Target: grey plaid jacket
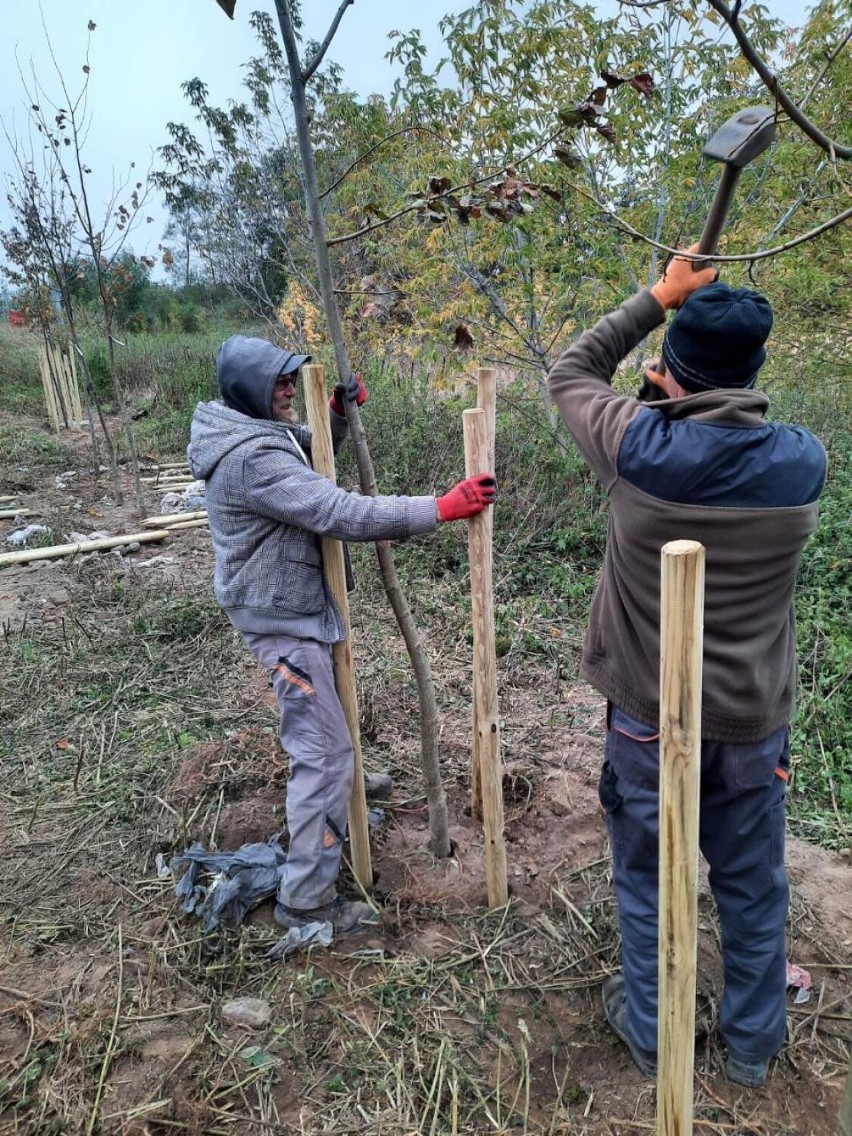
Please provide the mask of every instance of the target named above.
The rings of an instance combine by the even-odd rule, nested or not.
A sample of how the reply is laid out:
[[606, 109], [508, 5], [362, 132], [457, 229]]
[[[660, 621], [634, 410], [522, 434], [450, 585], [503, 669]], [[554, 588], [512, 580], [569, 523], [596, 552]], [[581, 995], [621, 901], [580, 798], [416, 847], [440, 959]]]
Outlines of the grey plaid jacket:
[[[214, 587], [216, 598], [238, 631], [279, 633], [333, 644], [346, 636], [340, 614], [324, 582], [319, 536], [328, 536], [347, 541], [398, 539], [434, 530], [438, 521], [434, 496], [364, 496], [342, 490], [307, 465], [298, 446], [310, 460], [310, 433], [307, 428], [251, 417], [215, 401], [197, 404], [192, 423], [187, 457], [194, 476], [205, 480], [208, 517], [216, 559]], [[346, 421], [330, 411], [336, 449], [347, 433]]]

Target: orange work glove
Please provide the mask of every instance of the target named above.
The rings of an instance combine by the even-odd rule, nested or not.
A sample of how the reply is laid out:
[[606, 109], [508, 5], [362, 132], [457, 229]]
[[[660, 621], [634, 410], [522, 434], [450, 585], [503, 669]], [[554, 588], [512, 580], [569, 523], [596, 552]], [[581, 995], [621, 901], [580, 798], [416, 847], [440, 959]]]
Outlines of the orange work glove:
[[497, 490], [495, 477], [490, 474], [481, 474], [461, 481], [445, 494], [437, 499], [438, 521], [445, 522], [473, 517], [481, 512], [496, 500]]
[[[694, 267], [695, 263], [683, 257], [675, 257], [667, 266], [661, 280], [651, 288], [651, 292], [665, 310], [680, 308], [687, 298], [696, 290], [715, 281], [718, 277], [718, 271], [713, 265]], [[697, 252], [697, 242], [686, 251]]]

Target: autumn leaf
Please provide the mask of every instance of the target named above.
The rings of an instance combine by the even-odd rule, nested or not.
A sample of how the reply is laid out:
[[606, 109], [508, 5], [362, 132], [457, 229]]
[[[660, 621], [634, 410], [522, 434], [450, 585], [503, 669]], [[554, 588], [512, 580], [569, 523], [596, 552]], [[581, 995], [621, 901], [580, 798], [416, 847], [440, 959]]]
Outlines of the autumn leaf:
[[598, 106], [602, 106], [606, 100], [609, 87], [605, 86], [599, 86], [594, 89], [591, 94], [589, 100], [592, 103]]
[[433, 177], [429, 178], [429, 193], [432, 195], [441, 195], [451, 188], [452, 183], [450, 179], [446, 177]]
[[616, 132], [614, 126], [611, 124], [605, 124], [597, 127], [597, 131], [610, 143], [615, 143], [616, 139]]
[[84, 65], [82, 69], [84, 73], [84, 74], [89, 75], [91, 70], [90, 66], [88, 65]]
[[471, 350], [474, 345], [474, 339], [468, 327], [464, 323], [460, 323], [455, 327], [453, 344], [455, 348], [463, 352]]
[[510, 219], [510, 213], [505, 207], [498, 202], [494, 201], [488, 201], [485, 206], [485, 210], [490, 217], [503, 223], [507, 223]]
[[89, 32], [93, 32], [96, 28], [95, 22], [89, 19], [87, 27]]
[[234, 18], [235, 4], [236, 0], [217, 0], [218, 4], [231, 20]]
[[627, 77], [618, 75], [618, 74], [604, 70], [599, 73], [609, 88], [615, 89], [629, 81]]
[[68, 749], [70, 747], [70, 743], [67, 738], [62, 737], [55, 742], [55, 746], [57, 749], [64, 750]]
[[634, 76], [630, 81], [630, 85], [642, 95], [650, 100], [654, 90], [654, 81], [651, 75], [647, 71]]

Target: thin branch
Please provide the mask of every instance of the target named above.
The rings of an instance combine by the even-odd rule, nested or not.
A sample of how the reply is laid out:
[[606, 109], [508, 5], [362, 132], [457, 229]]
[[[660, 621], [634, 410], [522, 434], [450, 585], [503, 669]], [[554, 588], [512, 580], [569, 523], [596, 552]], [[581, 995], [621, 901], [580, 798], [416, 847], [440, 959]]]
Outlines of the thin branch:
[[321, 63], [329, 46], [335, 35], [347, 7], [354, 4], [354, 0], [342, 0], [328, 33], [312, 59], [302, 70], [302, 81], [306, 85]]
[[417, 125], [411, 125], [400, 129], [388, 135], [357, 157], [329, 187], [320, 193], [320, 199], [325, 197], [341, 184], [354, 168], [387, 142], [400, 135], [413, 131], [418, 131], [427, 133], [438, 139], [443, 145], [447, 144], [445, 139], [436, 131], [428, 127]]
[[673, 248], [649, 237], [634, 228], [582, 187], [571, 183], [574, 190], [592, 202], [605, 214], [611, 218], [623, 231], [656, 249], [667, 254], [699, 262], [709, 261], [715, 263], [747, 263], [767, 259], [805, 243], [843, 223], [852, 218], [852, 207], [844, 211], [813, 229], [787, 242], [769, 249], [746, 254], [730, 255], [690, 253], [683, 249]]
[[810, 89], [799, 102], [799, 107], [802, 111], [805, 106], [815, 92], [820, 86], [828, 71], [844, 48], [852, 39], [852, 28], [851, 26], [834, 51], [828, 53], [825, 63], [820, 72], [814, 81]]
[[[341, 236], [328, 239], [327, 243], [329, 247], [357, 239], [385, 226], [414, 211], [418, 211], [423, 207], [417, 203], [405, 207], [394, 214], [382, 220], [369, 224], [354, 232]], [[500, 170], [494, 170], [483, 177], [467, 181], [451, 188], [440, 194], [427, 195], [426, 200], [430, 200], [448, 196], [466, 189], [470, 189], [491, 180], [499, 175]], [[548, 137], [545, 141], [517, 160], [517, 165], [522, 164], [553, 143], [565, 132], [561, 127], [556, 133]], [[500, 169], [507, 168], [503, 165]]]
[[708, 0], [710, 5], [724, 20], [733, 33], [743, 55], [792, 121], [822, 149], [835, 158], [846, 160], [852, 158], [852, 146], [843, 146], [826, 136], [803, 112], [800, 108], [781, 87], [776, 75], [758, 54], [740, 25], [737, 12], [732, 12], [722, 0]]

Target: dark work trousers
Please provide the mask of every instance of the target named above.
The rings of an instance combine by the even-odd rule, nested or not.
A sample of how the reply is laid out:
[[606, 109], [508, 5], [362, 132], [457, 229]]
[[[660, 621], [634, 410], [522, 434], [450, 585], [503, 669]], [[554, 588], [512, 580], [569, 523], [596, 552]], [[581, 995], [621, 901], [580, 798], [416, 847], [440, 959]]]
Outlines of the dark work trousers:
[[[720, 1024], [728, 1052], [741, 1061], [761, 1062], [776, 1054], [784, 1041], [786, 1022], [785, 926], [789, 892], [784, 864], [785, 802], [789, 763], [789, 730], [786, 726], [758, 742], [741, 745], [703, 739], [701, 749], [699, 843], [710, 868], [709, 881], [719, 912], [724, 970], [724, 990], [720, 1008]], [[657, 1004], [659, 792], [659, 732], [612, 706], [600, 787], [600, 801], [607, 815], [613, 858], [613, 878], [622, 938], [622, 958], [626, 993], [625, 1028], [633, 1043], [650, 1053], [657, 1050]]]
[[281, 712], [279, 737], [289, 757], [289, 778], [285, 797], [289, 847], [278, 890], [278, 901], [294, 909], [307, 910], [327, 904], [334, 900], [354, 776], [354, 756], [350, 735], [334, 683], [331, 646], [311, 640], [244, 632], [242, 637], [263, 667], [269, 672]]

